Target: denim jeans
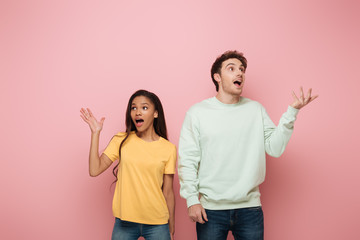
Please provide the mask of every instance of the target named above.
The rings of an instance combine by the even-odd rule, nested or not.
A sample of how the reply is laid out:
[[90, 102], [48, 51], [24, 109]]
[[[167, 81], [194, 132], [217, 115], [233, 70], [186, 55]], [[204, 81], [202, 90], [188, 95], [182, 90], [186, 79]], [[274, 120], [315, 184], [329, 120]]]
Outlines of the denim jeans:
[[203, 224], [196, 223], [197, 236], [198, 240], [226, 240], [229, 231], [232, 231], [235, 240], [263, 240], [264, 230], [263, 212], [261, 206], [257, 207], [245, 208], [226, 210], [211, 210], [205, 209], [207, 215], [208, 221]]
[[133, 222], [123, 221], [119, 218], [115, 218], [115, 222], [112, 235], [112, 240], [137, 240], [141, 236], [148, 240], [170, 240], [170, 235], [169, 228], [168, 224], [158, 225], [154, 225], [142, 224]]

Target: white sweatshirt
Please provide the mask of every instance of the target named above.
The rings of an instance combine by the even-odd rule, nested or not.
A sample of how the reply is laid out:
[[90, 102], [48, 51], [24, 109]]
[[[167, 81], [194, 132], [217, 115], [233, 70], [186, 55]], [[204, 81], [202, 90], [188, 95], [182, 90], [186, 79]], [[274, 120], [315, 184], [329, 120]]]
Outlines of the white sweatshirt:
[[205, 100], [192, 106], [187, 113], [182, 127], [179, 144], [179, 160], [178, 169], [181, 188], [180, 195], [187, 200], [187, 207], [200, 203], [204, 208], [214, 210], [252, 207], [261, 205], [260, 198], [259, 185], [265, 180], [265, 152], [271, 156], [278, 157], [283, 153], [293, 131], [293, 127], [298, 110], [289, 106], [287, 112], [283, 114], [277, 127], [272, 122], [263, 106], [255, 101], [241, 97], [237, 104], [224, 104], [215, 97]]

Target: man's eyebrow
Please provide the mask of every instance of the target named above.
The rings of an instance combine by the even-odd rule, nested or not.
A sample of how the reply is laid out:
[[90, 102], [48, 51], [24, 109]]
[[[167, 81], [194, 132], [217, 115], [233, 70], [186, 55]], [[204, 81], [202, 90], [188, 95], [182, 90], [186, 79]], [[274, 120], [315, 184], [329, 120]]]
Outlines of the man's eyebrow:
[[[229, 66], [230, 65], [234, 65], [235, 67], [235, 64], [233, 63], [228, 63], [225, 67], [225, 68]], [[243, 64], [241, 62], [240, 67], [243, 67]]]

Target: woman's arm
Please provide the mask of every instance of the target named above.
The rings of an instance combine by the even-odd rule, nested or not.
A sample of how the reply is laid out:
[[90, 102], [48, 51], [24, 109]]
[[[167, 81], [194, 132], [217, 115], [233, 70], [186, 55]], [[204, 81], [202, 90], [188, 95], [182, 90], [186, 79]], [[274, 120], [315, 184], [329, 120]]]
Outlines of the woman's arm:
[[163, 192], [167, 205], [169, 213], [169, 227], [171, 238], [172, 239], [173, 239], [175, 230], [175, 198], [173, 188], [173, 184], [174, 174], [166, 174], [164, 175], [163, 188]]
[[91, 177], [95, 177], [99, 175], [107, 169], [112, 163], [112, 162], [109, 157], [108, 157], [104, 154], [103, 154], [99, 157], [98, 149], [99, 145], [99, 137], [100, 133], [92, 133], [91, 136], [91, 141], [89, 157], [89, 173]]
[[90, 109], [86, 108], [88, 109], [81, 108], [80, 113], [81, 111], [81, 117], [89, 126], [91, 130], [91, 141], [89, 157], [89, 172], [90, 176], [94, 177], [97, 176], [106, 170], [112, 163], [112, 161], [104, 154], [102, 154], [99, 158], [99, 151], [98, 153], [99, 143], [99, 139], [100, 133], [102, 129], [105, 118], [101, 118], [101, 120], [97, 121], [95, 117], [93, 115]]

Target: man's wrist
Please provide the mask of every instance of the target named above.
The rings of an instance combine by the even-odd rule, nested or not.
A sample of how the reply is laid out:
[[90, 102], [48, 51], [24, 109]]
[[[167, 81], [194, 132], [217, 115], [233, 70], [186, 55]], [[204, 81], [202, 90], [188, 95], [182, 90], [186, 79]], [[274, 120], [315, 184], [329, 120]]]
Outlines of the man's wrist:
[[298, 113], [300, 109], [298, 109], [290, 105], [289, 104], [288, 111], [289, 112], [296, 116]]
[[188, 198], [187, 199], [187, 206], [188, 208], [194, 205], [199, 204], [200, 204], [200, 202], [198, 196], [192, 196]]

